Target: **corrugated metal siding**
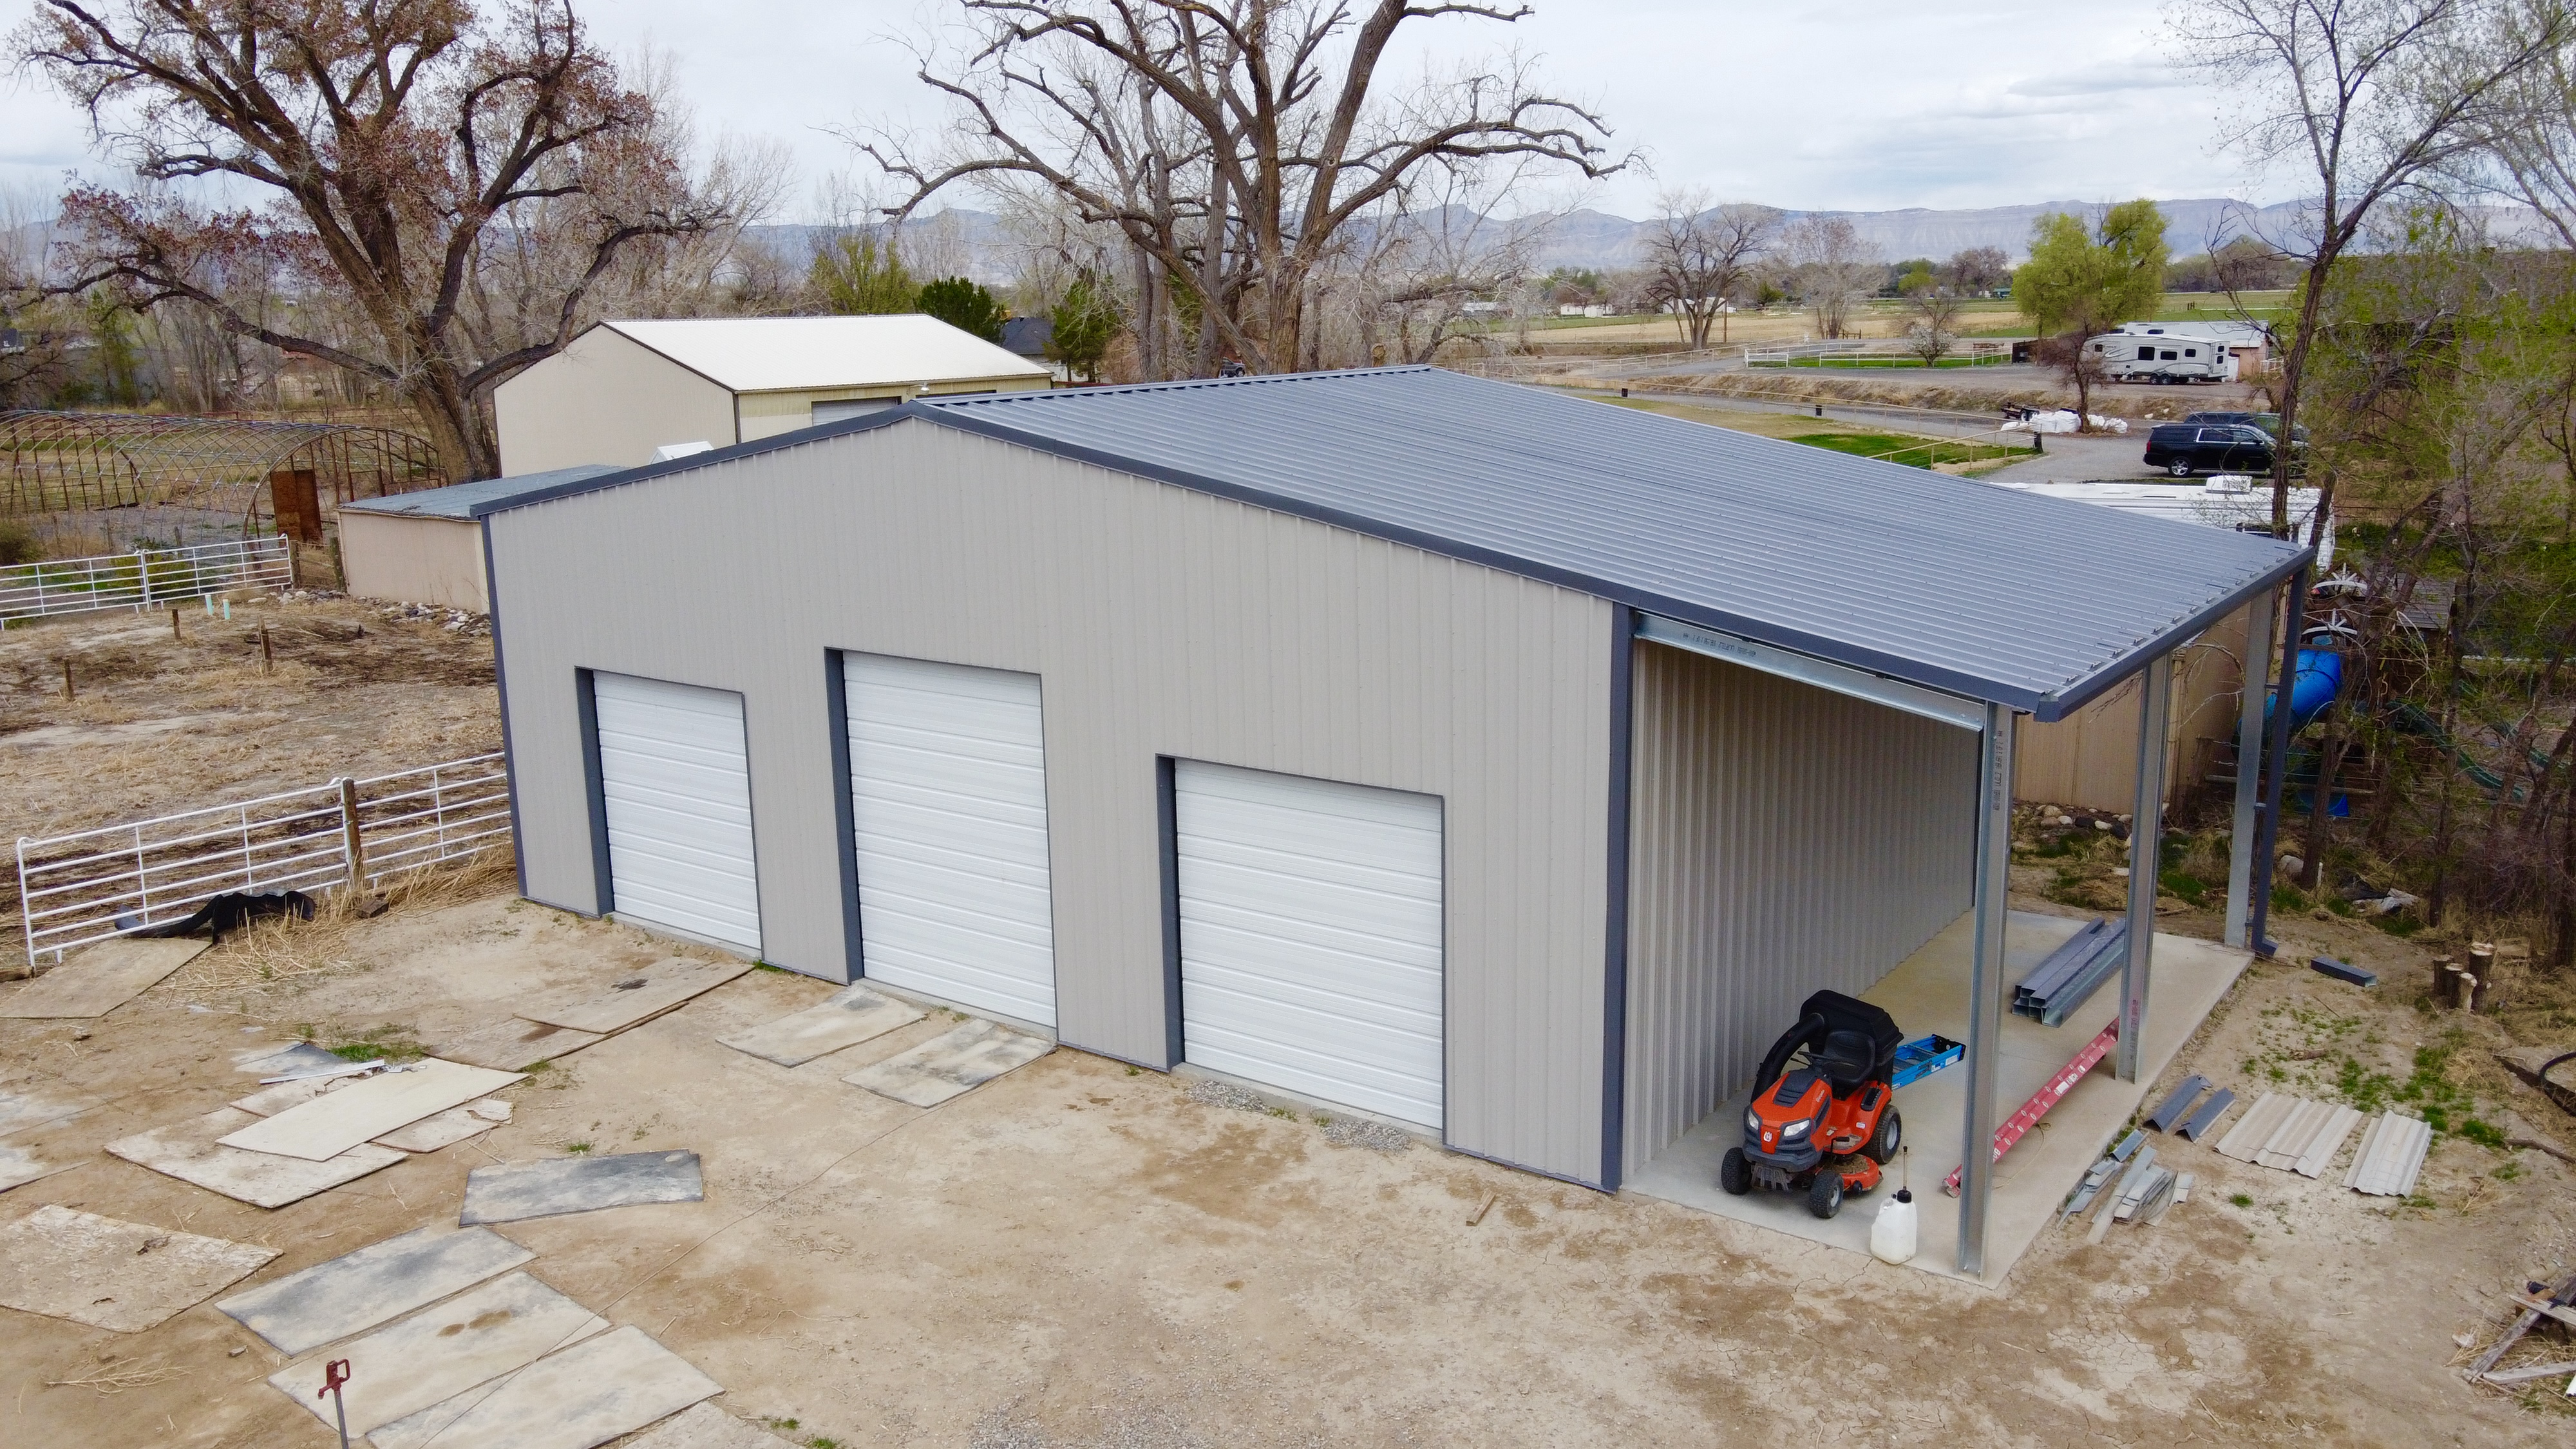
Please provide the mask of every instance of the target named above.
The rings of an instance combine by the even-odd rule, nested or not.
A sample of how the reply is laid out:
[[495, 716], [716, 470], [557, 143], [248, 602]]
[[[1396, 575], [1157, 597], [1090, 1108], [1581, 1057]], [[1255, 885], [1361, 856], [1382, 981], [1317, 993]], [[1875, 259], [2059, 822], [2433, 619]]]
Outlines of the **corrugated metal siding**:
[[1611, 606], [1603, 600], [1351, 532], [915, 421], [497, 514], [490, 518], [528, 889], [540, 899], [577, 904], [595, 899], [572, 672], [585, 666], [737, 689], [745, 693], [768, 958], [835, 979], [845, 970], [826, 682], [829, 650], [854, 650], [1038, 673], [1044, 686], [1060, 1036], [1071, 1044], [1155, 1064], [1166, 1054], [1156, 757], [1195, 759], [1442, 796], [1448, 825], [1447, 1138], [1459, 1148], [1586, 1181], [1600, 1177]]
[[1633, 1171], [1746, 1082], [1805, 996], [1817, 988], [1863, 991], [1972, 904], [1976, 737], [1969, 732], [1659, 644], [1636, 646], [1625, 1153]]

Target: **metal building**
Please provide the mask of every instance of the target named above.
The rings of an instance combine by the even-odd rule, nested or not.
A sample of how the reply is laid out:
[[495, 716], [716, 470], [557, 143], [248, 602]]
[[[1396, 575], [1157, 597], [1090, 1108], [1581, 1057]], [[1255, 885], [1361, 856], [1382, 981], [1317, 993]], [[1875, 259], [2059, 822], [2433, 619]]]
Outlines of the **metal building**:
[[[1810, 989], [1862, 989], [1965, 911], [1980, 915], [1979, 1020], [1998, 1020], [2013, 720], [2059, 718], [2121, 682], [2295, 574], [2307, 556], [2287, 544], [2074, 504], [1422, 367], [915, 402], [874, 416], [483, 504], [525, 893], [548, 904], [642, 921], [835, 981], [864, 975], [1157, 1070], [1184, 1063], [1434, 1131], [1450, 1147], [1607, 1190], [1726, 1097]], [[1992, 1035], [1969, 1042], [1972, 1079], [1992, 1125]]]
[[593, 464], [631, 466], [652, 460], [661, 447], [698, 443], [729, 447], [898, 405], [912, 397], [1045, 389], [1052, 385], [1051, 369], [924, 314], [866, 316], [612, 320], [592, 325], [561, 351], [515, 374], [494, 389], [494, 406], [503, 470], [511, 476]]

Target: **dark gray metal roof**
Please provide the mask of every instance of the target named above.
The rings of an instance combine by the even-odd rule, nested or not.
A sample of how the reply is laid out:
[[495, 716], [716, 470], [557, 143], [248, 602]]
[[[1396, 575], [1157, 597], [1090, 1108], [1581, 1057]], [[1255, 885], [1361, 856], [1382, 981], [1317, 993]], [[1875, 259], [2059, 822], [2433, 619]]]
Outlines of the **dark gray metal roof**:
[[504, 506], [529, 493], [553, 493], [567, 485], [622, 471], [613, 465], [585, 465], [485, 480], [353, 501], [341, 504], [341, 511], [432, 517], [469, 521], [490, 510], [484, 505]]
[[[913, 401], [903, 408], [550, 491], [556, 497], [920, 419], [1331, 523], [1571, 587], [1657, 613], [1917, 684], [2058, 718], [2296, 571], [2307, 551], [2275, 540], [2130, 514], [1432, 368], [1392, 368]], [[477, 516], [542, 498], [524, 496], [475, 509]]]

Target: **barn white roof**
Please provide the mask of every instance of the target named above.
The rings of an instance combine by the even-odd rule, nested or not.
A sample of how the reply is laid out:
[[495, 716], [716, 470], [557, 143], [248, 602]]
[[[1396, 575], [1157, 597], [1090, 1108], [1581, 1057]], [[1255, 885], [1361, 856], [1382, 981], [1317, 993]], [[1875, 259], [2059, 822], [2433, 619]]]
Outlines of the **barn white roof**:
[[898, 386], [903, 384], [1048, 378], [1048, 369], [926, 314], [821, 317], [611, 320], [601, 324], [736, 393]]

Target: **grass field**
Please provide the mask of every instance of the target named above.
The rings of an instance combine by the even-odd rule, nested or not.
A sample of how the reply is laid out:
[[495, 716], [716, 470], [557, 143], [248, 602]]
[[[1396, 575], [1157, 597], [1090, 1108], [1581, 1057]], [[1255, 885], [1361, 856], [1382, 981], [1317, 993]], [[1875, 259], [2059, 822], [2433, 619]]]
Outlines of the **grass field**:
[[1788, 441], [1862, 457], [1875, 458], [1927, 469], [1934, 465], [1993, 461], [2023, 456], [2027, 449], [1945, 439], [1930, 439], [1895, 433], [1827, 431], [1791, 435]]

